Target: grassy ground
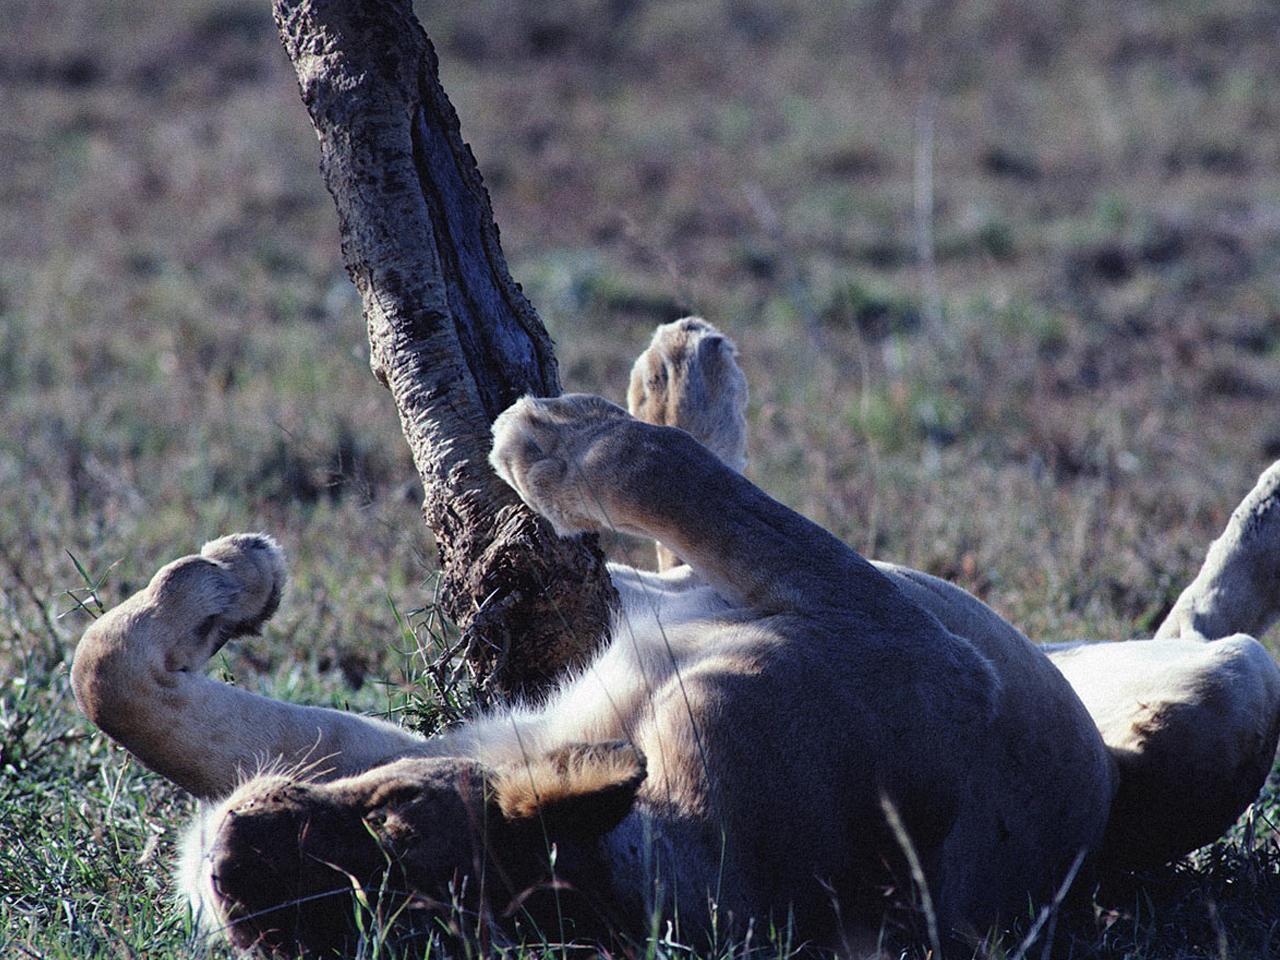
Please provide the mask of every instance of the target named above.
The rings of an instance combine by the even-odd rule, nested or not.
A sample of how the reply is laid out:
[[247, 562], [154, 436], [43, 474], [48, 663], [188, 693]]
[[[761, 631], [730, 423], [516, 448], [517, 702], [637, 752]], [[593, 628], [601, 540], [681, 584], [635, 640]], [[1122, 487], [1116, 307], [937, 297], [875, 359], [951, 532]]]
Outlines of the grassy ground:
[[[699, 310], [737, 337], [751, 384], [752, 476], [863, 551], [951, 578], [989, 602], [1037, 639], [1124, 638], [1154, 627], [1255, 475], [1280, 453], [1280, 123], [1273, 48], [1280, 15], [1266, 0], [870, 2], [476, 2], [420, 8], [440, 51], [444, 77], [489, 183], [511, 263], [556, 338], [567, 384], [620, 398], [629, 364], [656, 323]], [[188, 801], [131, 762], [78, 717], [67, 690], [67, 661], [88, 616], [71, 597], [86, 569], [108, 606], [139, 587], [159, 564], [223, 531], [266, 528], [290, 550], [294, 585], [268, 635], [228, 651], [218, 667], [240, 683], [298, 700], [383, 712], [403, 705], [422, 666], [392, 615], [429, 600], [433, 551], [416, 513], [420, 494], [387, 397], [368, 374], [358, 303], [340, 268], [335, 219], [316, 170], [316, 147], [263, 1], [0, 2], [0, 159], [0, 945], [0, 956], [183, 956], [208, 950], [171, 903], [167, 862]], [[1078, 957], [1280, 956], [1280, 873], [1273, 790], [1232, 842], [1172, 871], [1106, 890], [1057, 924], [1058, 951]]]

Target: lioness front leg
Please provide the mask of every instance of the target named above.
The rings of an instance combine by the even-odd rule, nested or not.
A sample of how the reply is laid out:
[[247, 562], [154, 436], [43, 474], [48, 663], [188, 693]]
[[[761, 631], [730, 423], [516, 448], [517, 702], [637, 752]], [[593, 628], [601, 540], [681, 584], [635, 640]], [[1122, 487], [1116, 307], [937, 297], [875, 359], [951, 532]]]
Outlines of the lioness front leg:
[[[638, 420], [657, 425], [678, 427], [691, 435], [732, 469], [742, 473], [747, 463], [747, 426], [745, 414], [748, 393], [746, 380], [737, 362], [736, 346], [710, 323], [698, 317], [688, 317], [658, 327], [647, 349], [637, 358], [631, 372], [627, 398], [629, 411]], [[681, 565], [684, 561], [660, 542], [656, 546], [659, 571], [666, 571]]]
[[268, 536], [238, 534], [211, 541], [196, 555], [184, 557], [160, 569], [148, 586], [95, 621], [79, 642], [70, 675], [80, 709], [96, 724], [148, 766], [199, 797], [222, 797], [257, 768], [279, 762], [292, 766], [315, 764], [311, 775], [320, 778], [356, 772], [410, 751], [421, 741], [388, 724], [334, 710], [286, 704], [210, 679], [198, 671], [229, 639], [256, 631], [274, 613], [285, 583], [284, 555]]
[[818, 607], [869, 610], [897, 591], [871, 565], [825, 530], [775, 501], [682, 430], [639, 422], [614, 404], [595, 396], [567, 395], [554, 399], [522, 398], [495, 421], [491, 464], [531, 507], [548, 518], [562, 536], [595, 529], [612, 529], [653, 538], [669, 548], [730, 603], [765, 613]]

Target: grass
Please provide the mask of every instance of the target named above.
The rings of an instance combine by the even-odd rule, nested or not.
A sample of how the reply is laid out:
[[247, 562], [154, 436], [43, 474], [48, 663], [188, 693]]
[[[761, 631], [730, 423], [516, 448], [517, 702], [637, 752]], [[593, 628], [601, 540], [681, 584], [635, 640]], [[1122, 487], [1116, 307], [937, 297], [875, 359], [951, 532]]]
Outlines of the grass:
[[[619, 398], [629, 366], [654, 324], [697, 309], [738, 339], [751, 386], [752, 477], [859, 549], [950, 577], [1039, 639], [1120, 638], [1152, 630], [1255, 475], [1280, 453], [1280, 159], [1280, 101], [1273, 95], [1275, 8], [1259, 0], [1216, 3], [827, 4], [811, 3], [478, 3], [420, 10], [440, 50], [445, 81], [490, 184], [509, 259], [555, 337], [567, 384]], [[123, 756], [78, 716], [67, 689], [67, 662], [87, 618], [66, 593], [83, 586], [73, 555], [115, 604], [165, 561], [229, 530], [268, 528], [289, 548], [294, 583], [268, 635], [229, 650], [218, 669], [283, 697], [384, 713], [427, 702], [432, 686], [393, 611], [428, 609], [434, 568], [414, 474], [386, 395], [368, 374], [358, 305], [340, 267], [334, 214], [317, 175], [315, 144], [264, 3], [239, 0], [77, 4], [53, 16], [34, 0], [0, 0], [5, 177], [0, 178], [0, 734], [0, 956], [214, 956], [172, 904], [166, 865], [188, 801]], [[1252, 829], [1173, 871], [1099, 898], [1057, 924], [1059, 950], [1074, 957], [1249, 957], [1280, 953], [1270, 928], [1279, 914], [1275, 789], [1256, 808]], [[917, 322], [930, 294], [916, 248], [917, 115], [925, 97], [935, 99], [933, 244], [943, 323], [934, 331]]]

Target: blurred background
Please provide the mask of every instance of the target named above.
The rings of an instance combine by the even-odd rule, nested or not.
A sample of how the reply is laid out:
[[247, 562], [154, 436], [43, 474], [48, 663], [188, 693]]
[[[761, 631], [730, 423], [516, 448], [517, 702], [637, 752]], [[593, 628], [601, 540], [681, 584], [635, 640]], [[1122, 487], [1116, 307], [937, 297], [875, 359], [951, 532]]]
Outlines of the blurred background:
[[[701, 312], [737, 340], [751, 387], [751, 477], [867, 554], [917, 566], [969, 588], [1040, 641], [1139, 636], [1158, 624], [1234, 506], [1280, 449], [1280, 104], [1276, 72], [1280, 8], [1268, 0], [1017, 0], [821, 2], [817, 0], [477, 0], [417, 5], [440, 56], [442, 76], [488, 184], [510, 264], [556, 340], [565, 386], [623, 399], [629, 365], [658, 323]], [[59, 882], [73, 908], [90, 881], [164, 884], [133, 875], [135, 859], [168, 849], [180, 799], [140, 773], [78, 719], [66, 691], [66, 662], [87, 617], [86, 575], [108, 607], [141, 586], [158, 565], [225, 531], [269, 529], [291, 553], [293, 587], [271, 631], [220, 658], [222, 674], [281, 696], [379, 710], [402, 702], [415, 637], [396, 618], [431, 601], [433, 548], [417, 512], [421, 495], [388, 395], [370, 376], [359, 302], [341, 267], [335, 215], [318, 173], [318, 149], [264, 0], [0, 0], [0, 614], [0, 752], [0, 875], [9, 935], [34, 937], [54, 919], [93, 941], [111, 914], [58, 914]], [[87, 809], [81, 831], [65, 837], [80, 876], [14, 846], [20, 816], [51, 796]], [[96, 804], [134, 797], [111, 861], [94, 859]]]

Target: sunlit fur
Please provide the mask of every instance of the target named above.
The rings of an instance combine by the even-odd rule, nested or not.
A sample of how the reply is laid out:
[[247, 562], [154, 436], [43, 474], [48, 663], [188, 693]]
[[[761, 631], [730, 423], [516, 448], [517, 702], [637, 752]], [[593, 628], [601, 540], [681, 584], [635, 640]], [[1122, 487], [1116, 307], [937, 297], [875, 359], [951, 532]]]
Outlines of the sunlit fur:
[[[332, 860], [335, 889], [386, 852], [424, 900], [474, 864], [509, 869], [501, 895], [516, 901], [547, 878], [585, 894], [580, 904], [626, 935], [642, 937], [656, 917], [678, 918], [692, 937], [764, 917], [829, 945], [873, 941], [891, 901], [913, 901], [912, 880], [924, 882], [942, 935], [976, 931], [1052, 893], [1085, 853], [1125, 866], [1176, 856], [1221, 831], [1253, 797], [1274, 755], [1280, 716], [1280, 671], [1253, 638], [1231, 634], [1269, 623], [1276, 613], [1276, 468], [1262, 477], [1155, 641], [1043, 651], [965, 591], [909, 568], [867, 562], [742, 479], [745, 388], [731, 344], [704, 320], [688, 319], [660, 328], [632, 376], [633, 417], [596, 396], [519, 401], [495, 423], [493, 467], [563, 534], [611, 526], [659, 541], [662, 574], [610, 567], [623, 604], [599, 656], [540, 703], [506, 707], [430, 740], [350, 713], [280, 703], [204, 677], [199, 668], [226, 639], [261, 627], [284, 589], [284, 554], [267, 535], [226, 536], [163, 568], [145, 589], [94, 623], [77, 650], [71, 682], [84, 712], [147, 764], [209, 802], [184, 840], [180, 881], [208, 930], [226, 926], [230, 899], [214, 888], [219, 868], [284, 868], [231, 829], [267, 807], [309, 821], [308, 810], [335, 812], [330, 826], [276, 839], [309, 869]], [[236, 942], [308, 945], [309, 929], [260, 930], [237, 900]]]

